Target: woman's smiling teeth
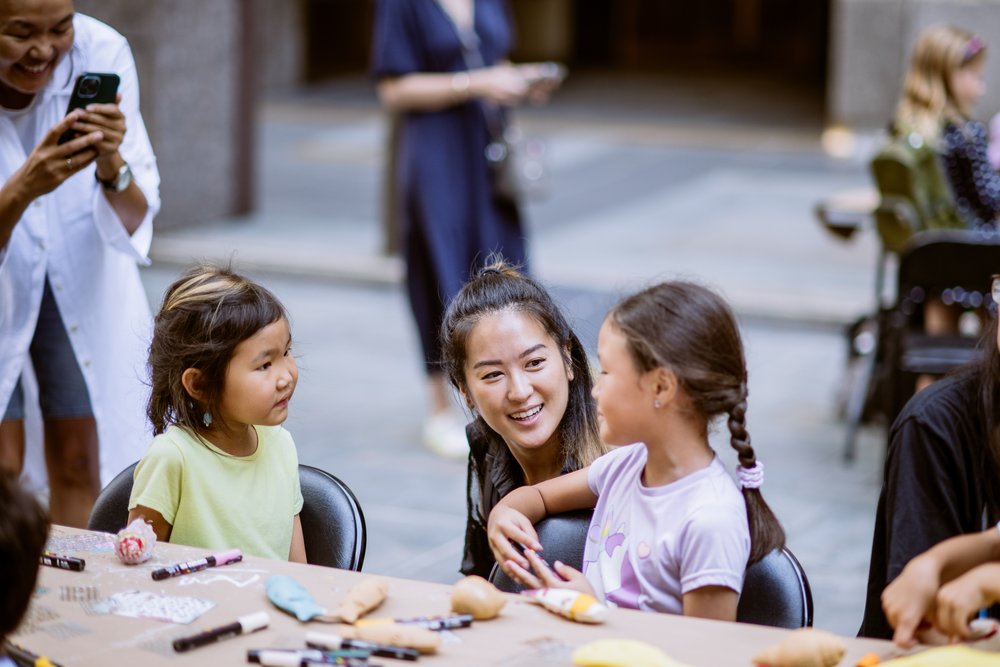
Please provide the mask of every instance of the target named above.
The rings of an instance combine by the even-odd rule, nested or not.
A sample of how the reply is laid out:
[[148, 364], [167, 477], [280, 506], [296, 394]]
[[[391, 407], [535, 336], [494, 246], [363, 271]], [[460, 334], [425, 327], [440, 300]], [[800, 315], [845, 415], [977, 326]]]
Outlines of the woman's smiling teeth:
[[540, 412], [543, 406], [539, 405], [535, 407], [525, 411], [510, 414], [511, 418], [516, 420], [521, 421], [528, 419], [532, 417]]
[[29, 66], [25, 64], [19, 64], [19, 66], [30, 74], [39, 74], [45, 71], [50, 63], [47, 62], [40, 65], [34, 66]]

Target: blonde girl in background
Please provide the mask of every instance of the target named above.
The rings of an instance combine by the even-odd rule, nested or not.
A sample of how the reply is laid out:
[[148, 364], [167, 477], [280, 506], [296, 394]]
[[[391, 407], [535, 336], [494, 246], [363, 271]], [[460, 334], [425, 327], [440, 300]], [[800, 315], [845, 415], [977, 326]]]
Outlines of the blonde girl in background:
[[940, 153], [945, 175], [951, 187], [959, 214], [969, 228], [995, 228], [1000, 209], [1000, 177], [988, 158], [988, 133], [984, 124], [972, 118], [972, 112], [985, 91], [983, 79], [986, 51], [985, 42], [978, 36], [961, 28], [950, 26], [934, 26], [922, 32], [914, 47], [896, 119], [896, 132], [916, 131]]
[[281, 424], [286, 420], [299, 373], [292, 354], [289, 321], [283, 306], [268, 290], [226, 268], [196, 267], [179, 278], [168, 290], [156, 319], [149, 357], [152, 390], [147, 411], [156, 437], [136, 468], [128, 521], [141, 517], [150, 522], [160, 540], [213, 549], [238, 548], [251, 555], [305, 562], [305, 551], [299, 515], [303, 503], [298, 474], [298, 462], [294, 441]]
[[[490, 514], [488, 530], [492, 550], [504, 571], [527, 586], [572, 588], [593, 594], [616, 606], [734, 621], [746, 566], [784, 544], [784, 531], [760, 494], [764, 466], [757, 461], [745, 424], [747, 375], [741, 338], [732, 312], [722, 299], [705, 287], [685, 282], [668, 282], [647, 289], [623, 300], [609, 314], [601, 327], [598, 344], [601, 372], [594, 389], [602, 440], [618, 448], [595, 461], [589, 468], [509, 493]], [[542, 550], [532, 524], [547, 515], [585, 507], [596, 507], [585, 547], [583, 573], [556, 561], [552, 570], [533, 552]], [[731, 444], [738, 454], [739, 489], [708, 442], [709, 424], [718, 416], [727, 416]], [[527, 547], [523, 556], [511, 542]]]

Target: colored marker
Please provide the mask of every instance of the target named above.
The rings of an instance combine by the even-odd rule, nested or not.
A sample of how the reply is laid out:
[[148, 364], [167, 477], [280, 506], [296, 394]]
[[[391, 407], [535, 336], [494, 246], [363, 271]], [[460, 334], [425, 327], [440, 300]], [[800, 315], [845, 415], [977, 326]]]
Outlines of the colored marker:
[[449, 630], [468, 627], [472, 624], [473, 618], [472, 614], [457, 614], [448, 616], [433, 616], [402, 618], [385, 618], [359, 619], [355, 624], [356, 626], [373, 625], [393, 623], [398, 624], [413, 625], [434, 631]]
[[269, 617], [266, 612], [257, 612], [239, 618], [235, 622], [208, 630], [204, 632], [174, 640], [172, 644], [175, 651], [182, 652], [232, 637], [250, 633], [268, 627]]
[[345, 639], [337, 635], [318, 632], [306, 632], [306, 645], [312, 648], [329, 650], [346, 649], [358, 649], [368, 651], [373, 655], [381, 657], [387, 657], [404, 660], [417, 660], [420, 652], [415, 649], [407, 648], [353, 639]]
[[20, 667], [62, 667], [58, 664], [43, 656], [35, 654], [21, 646], [6, 640], [3, 645], [4, 650], [14, 663]]
[[83, 571], [85, 566], [85, 560], [78, 558], [60, 555], [45, 550], [40, 557], [41, 564], [56, 568], [74, 571]]
[[153, 571], [151, 576], [155, 580], [162, 580], [171, 577], [178, 576], [206, 569], [210, 567], [220, 566], [241, 561], [243, 556], [239, 548], [226, 551], [193, 561], [183, 562]]
[[260, 664], [266, 667], [306, 667], [312, 664], [337, 665], [368, 667], [377, 667], [373, 664], [368, 662], [369, 652], [362, 650], [324, 651], [312, 649], [264, 649], [260, 650], [247, 650], [247, 662]]

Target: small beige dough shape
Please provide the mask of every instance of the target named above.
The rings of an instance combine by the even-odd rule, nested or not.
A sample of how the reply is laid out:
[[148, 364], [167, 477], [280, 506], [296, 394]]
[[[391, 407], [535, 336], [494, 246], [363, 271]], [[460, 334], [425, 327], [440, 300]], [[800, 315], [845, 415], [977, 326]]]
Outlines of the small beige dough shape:
[[453, 612], [463, 614], [471, 614], [475, 620], [485, 620], [495, 618], [506, 603], [506, 597], [491, 583], [479, 575], [470, 575], [460, 580], [453, 586], [451, 596], [451, 608]]

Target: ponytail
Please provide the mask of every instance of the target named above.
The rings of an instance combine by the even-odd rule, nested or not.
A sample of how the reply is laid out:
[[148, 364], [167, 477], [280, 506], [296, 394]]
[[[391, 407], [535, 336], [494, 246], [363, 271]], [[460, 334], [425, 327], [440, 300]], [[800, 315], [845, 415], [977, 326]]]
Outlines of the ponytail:
[[751, 543], [751, 547], [748, 566], [760, 560], [773, 550], [782, 548], [785, 544], [785, 533], [780, 523], [763, 497], [759, 488], [763, 481], [763, 464], [757, 461], [745, 423], [745, 416], [747, 408], [747, 389], [744, 383], [740, 388], [738, 401], [729, 411], [728, 425], [731, 435], [730, 444], [737, 451], [739, 463], [737, 470], [737, 476], [745, 502]]

